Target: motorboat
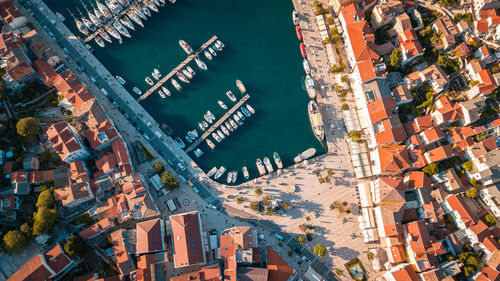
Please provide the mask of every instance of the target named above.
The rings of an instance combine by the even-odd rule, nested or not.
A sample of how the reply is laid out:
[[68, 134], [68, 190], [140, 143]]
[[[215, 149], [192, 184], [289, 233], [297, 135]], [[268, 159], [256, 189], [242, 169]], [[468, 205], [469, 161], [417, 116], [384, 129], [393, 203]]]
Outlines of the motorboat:
[[217, 56], [217, 53], [210, 47], [207, 48], [210, 53], [213, 57]]
[[259, 173], [261, 176], [266, 174], [266, 170], [260, 158], [257, 158], [256, 163], [257, 168]]
[[142, 91], [138, 88], [137, 87], [133, 87], [133, 90], [136, 94], [141, 95], [142, 93]]
[[246, 166], [243, 166], [242, 169], [243, 175], [246, 181], [247, 180], [249, 179], [249, 174], [248, 170]]
[[219, 144], [222, 140], [223, 139], [219, 137], [217, 133], [213, 132], [215, 133], [212, 133], [212, 136]]
[[236, 80], [236, 85], [238, 89], [239, 89], [241, 93], [245, 93], [246, 91], [246, 89], [242, 81], [240, 80]]
[[152, 86], [154, 85], [154, 83], [151, 78], [147, 77], [145, 78], [145, 82]]
[[130, 5], [129, 0], [119, 0], [119, 3], [124, 7], [126, 7]]
[[153, 71], [153, 73], [157, 75], [159, 77], [163, 76], [162, 75], [158, 69], [156, 67]]
[[208, 129], [208, 123], [205, 121], [202, 122], [202, 123], [206, 130], [207, 127]]
[[[157, 7], [164, 6], [161, 4], [166, 4], [164, 3], [160, 3], [160, 1], [158, 0], [152, 0], [155, 4]], [[162, 0], [163, 2], [166, 0]]]
[[209, 110], [208, 109], [207, 113], [209, 117], [213, 120], [215, 120], [216, 119], [214, 114]]
[[124, 16], [119, 19], [122, 24], [128, 28], [132, 30], [135, 30], [135, 28], [133, 24], [129, 18]]
[[301, 54], [303, 57], [304, 58], [308, 57], [307, 56], [304, 43], [300, 43], [300, 48]]
[[246, 104], [246, 107], [250, 113], [255, 114], [255, 110], [252, 108], [254, 107], [252, 107], [248, 104]]
[[176, 0], [169, 0], [170, 3], [175, 4]]
[[242, 112], [238, 110], [236, 113], [241, 120], [245, 120], [246, 119], [245, 116], [241, 113]]
[[176, 81], [173, 77], [171, 80], [172, 85], [179, 91], [180, 91], [182, 87], [181, 86], [177, 80]]
[[123, 8], [120, 3], [116, 1], [111, 0], [109, 1], [105, 1], [106, 4], [113, 13], [118, 14], [123, 10]]
[[215, 41], [219, 44], [219, 45], [222, 49], [223, 48], [226, 46], [221, 42], [222, 41], [218, 39], [218, 40]]
[[216, 173], [218, 169], [215, 167], [212, 168], [212, 170], [211, 168], [207, 174], [208, 177], [212, 177]]
[[197, 58], [195, 58], [195, 61], [199, 68], [203, 70], [207, 70], [207, 66], [206, 65], [201, 59]]
[[230, 132], [229, 134], [229, 131], [224, 124], [221, 124], [220, 129], [221, 127], [222, 132], [227, 136], [229, 136]]
[[205, 131], [205, 128], [201, 122], [198, 122], [198, 124], [199, 128], [203, 131]]
[[177, 138], [176, 136], [175, 141], [180, 148], [184, 149], [185, 148], [185, 144], [178, 136]]
[[294, 162], [297, 163], [302, 162], [304, 160], [311, 158], [316, 153], [316, 149], [314, 148], [309, 148], [294, 158]]
[[169, 89], [164, 86], [162, 86], [162, 89], [164, 93], [168, 96], [171, 96], [171, 93]]
[[154, 79], [159, 80], [160, 78], [157, 74], [153, 72], [152, 75]]
[[107, 25], [104, 26], [105, 31], [113, 37], [118, 40], [121, 40], [122, 39], [120, 34], [111, 26]]
[[292, 13], [292, 17], [294, 25], [299, 25], [300, 22], [298, 14], [295, 10]]
[[166, 132], [167, 136], [168, 134], [169, 136], [173, 134], [173, 130], [166, 124], [162, 124], [162, 129]]
[[185, 83], [190, 83], [190, 82], [181, 72], [177, 72], [176, 75], [179, 79], [181, 81]]
[[198, 138], [199, 135], [196, 129], [193, 129], [191, 132], [194, 137], [194, 138]]
[[311, 100], [308, 105], [308, 113], [312, 129], [314, 134], [317, 139], [321, 142], [323, 141], [325, 136], [325, 132], [323, 120], [320, 112], [318, 104], [313, 100]]
[[219, 45], [217, 42], [214, 42], [213, 46], [218, 50], [216, 51], [220, 51], [218, 52], [222, 51], [222, 47], [220, 46]]
[[233, 102], [236, 102], [237, 100], [237, 99], [234, 94], [230, 91], [227, 91], [226, 94], [229, 99]]
[[207, 59], [212, 60], [213, 58], [211, 54], [206, 50], [205, 49], [203, 53], [204, 55]]
[[125, 85], [126, 83], [126, 82], [123, 78], [119, 76], [115, 76], [116, 80], [122, 85]]
[[240, 126], [244, 124], [243, 123], [242, 121], [237, 114], [233, 114], [233, 117], [234, 119]]
[[215, 144], [209, 139], [207, 137], [206, 141], [207, 145], [212, 149], [216, 148], [215, 147]]
[[218, 179], [219, 178], [226, 172], [226, 168], [223, 166], [221, 166], [218, 170], [214, 178], [214, 179]]
[[103, 30], [101, 29], [99, 29], [99, 36], [106, 41], [110, 43], [112, 43], [110, 36]]
[[192, 47], [183, 40], [179, 40], [179, 44], [184, 51], [189, 55], [190, 55], [194, 52], [193, 51]]
[[235, 131], [238, 127], [238, 124], [234, 121], [231, 119], [229, 119], [229, 121], [230, 125], [234, 128]]
[[96, 36], [95, 39], [94, 37], [96, 43], [101, 47], [105, 47], [105, 44], [101, 37]]
[[130, 34], [124, 26], [117, 20], [115, 20], [112, 24], [113, 27], [122, 35], [126, 37], [131, 38], [131, 36]]
[[190, 144], [191, 142], [192, 144], [193, 140], [190, 136], [186, 135], [185, 138]]
[[223, 134], [221, 130], [217, 130], [216, 132], [218, 135], [222, 140], [225, 139], [225, 135]]
[[227, 178], [227, 182], [228, 184], [232, 182], [232, 178], [233, 172], [231, 171], [229, 172], [228, 173]]
[[298, 24], [295, 28], [296, 30], [296, 34], [298, 39], [301, 40], [303, 39], [301, 29], [299, 25]]
[[250, 117], [251, 115], [251, 113], [244, 107], [242, 107], [241, 110], [246, 117]]
[[309, 61], [305, 58], [304, 57], [303, 63], [303, 67], [307, 75], [310, 75], [311, 71], [311, 69]]
[[207, 121], [205, 122], [212, 123], [213, 121], [209, 116], [208, 114], [204, 114], [204, 119]]
[[308, 94], [311, 99], [314, 99], [316, 95], [314, 84], [314, 80], [312, 79], [310, 75], [306, 75], [305, 81], [304, 81], [306, 89]]
[[238, 171], [233, 171], [232, 178], [232, 183], [235, 183], [237, 179], [238, 173]]
[[185, 76], [189, 79], [192, 79], [193, 77], [190, 72], [185, 69], [183, 69], [182, 72], [184, 75]]
[[166, 97], [166, 96], [161, 89], [160, 91], [159, 89], [158, 94], [159, 94], [161, 98], [165, 99]]
[[166, 4], [166, 0], [159, 0], [159, 1], [162, 5], [160, 6], [164, 6]]
[[279, 168], [277, 169], [281, 169], [283, 168], [283, 164], [280, 158], [280, 157], [277, 152], [274, 152], [273, 155], [274, 161], [276, 165]]
[[197, 73], [189, 66], [186, 67], [186, 68], [189, 73], [194, 77], [194, 75]]
[[139, 26], [144, 27], [144, 25], [141, 20], [137, 13], [135, 13], [132, 9], [127, 12], [127, 16], [134, 22], [139, 25]]
[[234, 130], [234, 129], [227, 120], [224, 124], [229, 131], [233, 132]]
[[272, 173], [274, 170], [274, 169], [271, 163], [269, 158], [268, 157], [264, 157], [263, 160], [265, 167], [268, 172], [268, 173]]
[[223, 102], [220, 100], [218, 100], [218, 103], [220, 107], [226, 110], [227, 109], [227, 105]]

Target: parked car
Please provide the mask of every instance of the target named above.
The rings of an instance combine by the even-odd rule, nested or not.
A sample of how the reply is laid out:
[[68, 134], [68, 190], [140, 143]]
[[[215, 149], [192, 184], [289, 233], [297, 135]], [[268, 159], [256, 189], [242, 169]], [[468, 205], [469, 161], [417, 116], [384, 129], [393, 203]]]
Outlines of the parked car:
[[194, 188], [193, 186], [193, 190], [197, 193], [199, 193], [199, 189], [195, 186]]
[[183, 171], [185, 171], [186, 170], [185, 166], [181, 163], [180, 162], [176, 165]]
[[186, 184], [187, 182], [186, 178], [184, 176], [180, 175], [179, 176], [179, 177], [183, 182], [184, 183]]
[[302, 260], [308, 264], [309, 264], [310, 266], [311, 262], [307, 257], [303, 256], [302, 255]]

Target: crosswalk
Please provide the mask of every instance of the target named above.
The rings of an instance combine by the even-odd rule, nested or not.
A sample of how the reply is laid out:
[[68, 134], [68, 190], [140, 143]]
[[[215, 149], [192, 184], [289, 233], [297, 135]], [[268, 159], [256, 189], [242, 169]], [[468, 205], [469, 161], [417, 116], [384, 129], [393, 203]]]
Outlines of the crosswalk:
[[217, 198], [213, 197], [214, 196], [210, 196], [205, 198], [204, 197], [204, 201], [208, 203], [209, 204], [213, 204], [217, 202], [218, 201]]

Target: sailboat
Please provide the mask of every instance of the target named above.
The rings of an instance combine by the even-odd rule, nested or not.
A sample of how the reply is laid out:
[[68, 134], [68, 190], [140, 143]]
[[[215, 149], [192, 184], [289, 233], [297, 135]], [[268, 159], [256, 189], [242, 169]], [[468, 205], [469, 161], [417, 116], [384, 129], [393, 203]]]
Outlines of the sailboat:
[[159, 12], [157, 7], [156, 7], [155, 3], [151, 2], [153, 1], [144, 0], [143, 3], [145, 3], [149, 9], [153, 11], [158, 13]]
[[73, 15], [69, 9], [68, 10], [68, 11], [74, 20], [78, 30], [83, 34], [87, 36], [89, 35], [89, 31], [86, 25], [84, 24]]
[[168, 96], [171, 96], [171, 94], [170, 90], [169, 90], [164, 86], [162, 86], [162, 89], [164, 93]]
[[122, 24], [128, 28], [132, 30], [135, 30], [135, 28], [133, 24], [128, 17], [124, 16], [119, 19]]
[[93, 23], [89, 20], [83, 16], [82, 12], [77, 7], [77, 11], [78, 11], [81, 17], [82, 21], [85, 25], [90, 31], [94, 32], [98, 29], [97, 28], [94, 23]]
[[94, 37], [96, 43], [101, 47], [105, 47], [105, 44], [103, 40], [98, 36]]
[[93, 10], [93, 12], [97, 18], [98, 18], [101, 23], [103, 23], [108, 19], [99, 11], [100, 10], [96, 8], [92, 2], [90, 2], [91, 7]]
[[127, 30], [119, 21], [115, 20], [112, 24], [113, 27], [121, 34], [126, 37], [131, 38], [131, 36]]
[[99, 34], [102, 38], [103, 39], [109, 42], [110, 43], [112, 43], [112, 41], [110, 37], [104, 30], [100, 29], [98, 30]]
[[207, 70], [207, 66], [206, 65], [201, 59], [197, 58], [195, 58], [195, 61], [199, 68], [203, 70]]
[[138, 16], [132, 9], [128, 11], [127, 14], [128, 17], [137, 24], [142, 27], [144, 27], [144, 26], [139, 16]]
[[105, 18], [109, 19], [113, 16], [109, 9], [103, 4], [98, 1], [96, 3], [99, 10]]
[[138, 16], [144, 20], [147, 20], [147, 18], [145, 14], [143, 12], [139, 5], [137, 5], [137, 6], [133, 8], [134, 13]]
[[99, 27], [101, 24], [100, 20], [92, 13], [89, 11], [85, 4], [81, 1], [80, 1], [82, 4], [84, 8], [87, 13], [90, 20], [96, 27]]
[[112, 26], [106, 25], [104, 27], [107, 33], [108, 33], [113, 37], [119, 40], [121, 40], [121, 36], [120, 35]]

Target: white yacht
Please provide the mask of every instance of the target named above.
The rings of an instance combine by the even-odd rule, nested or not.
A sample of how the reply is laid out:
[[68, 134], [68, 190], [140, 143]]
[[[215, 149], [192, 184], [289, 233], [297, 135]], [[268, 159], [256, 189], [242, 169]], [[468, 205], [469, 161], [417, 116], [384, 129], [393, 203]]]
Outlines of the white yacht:
[[104, 27], [107, 33], [111, 35], [113, 37], [119, 40], [121, 40], [121, 36], [112, 26], [106, 25]]
[[122, 24], [128, 28], [132, 30], [135, 30], [135, 28], [133, 24], [129, 18], [125, 16], [124, 16], [119, 19]]
[[98, 10], [100, 11], [105, 18], [109, 19], [113, 16], [109, 9], [103, 4], [98, 1], [96, 2]]
[[171, 96], [171, 93], [169, 89], [164, 86], [162, 86], [162, 89], [164, 93], [168, 96]]
[[211, 54], [206, 50], [205, 49], [203, 53], [204, 55], [207, 59], [212, 60], [213, 58]]
[[127, 12], [127, 16], [133, 21], [137, 24], [142, 27], [144, 27], [144, 26], [139, 16], [131, 9]]
[[98, 36], [97, 36], [94, 38], [96, 43], [101, 47], [105, 47], [105, 44], [103, 40]]
[[195, 58], [195, 61], [199, 68], [203, 70], [207, 70], [207, 66], [206, 65], [201, 59], [197, 58]]
[[129, 32], [127, 30], [119, 21], [115, 20], [112, 24], [113, 27], [121, 34], [126, 37], [131, 38], [131, 36]]
[[171, 78], [171, 82], [173, 86], [178, 90], [176, 91], [180, 91], [182, 87], [181, 86], [178, 81], [173, 78]]

